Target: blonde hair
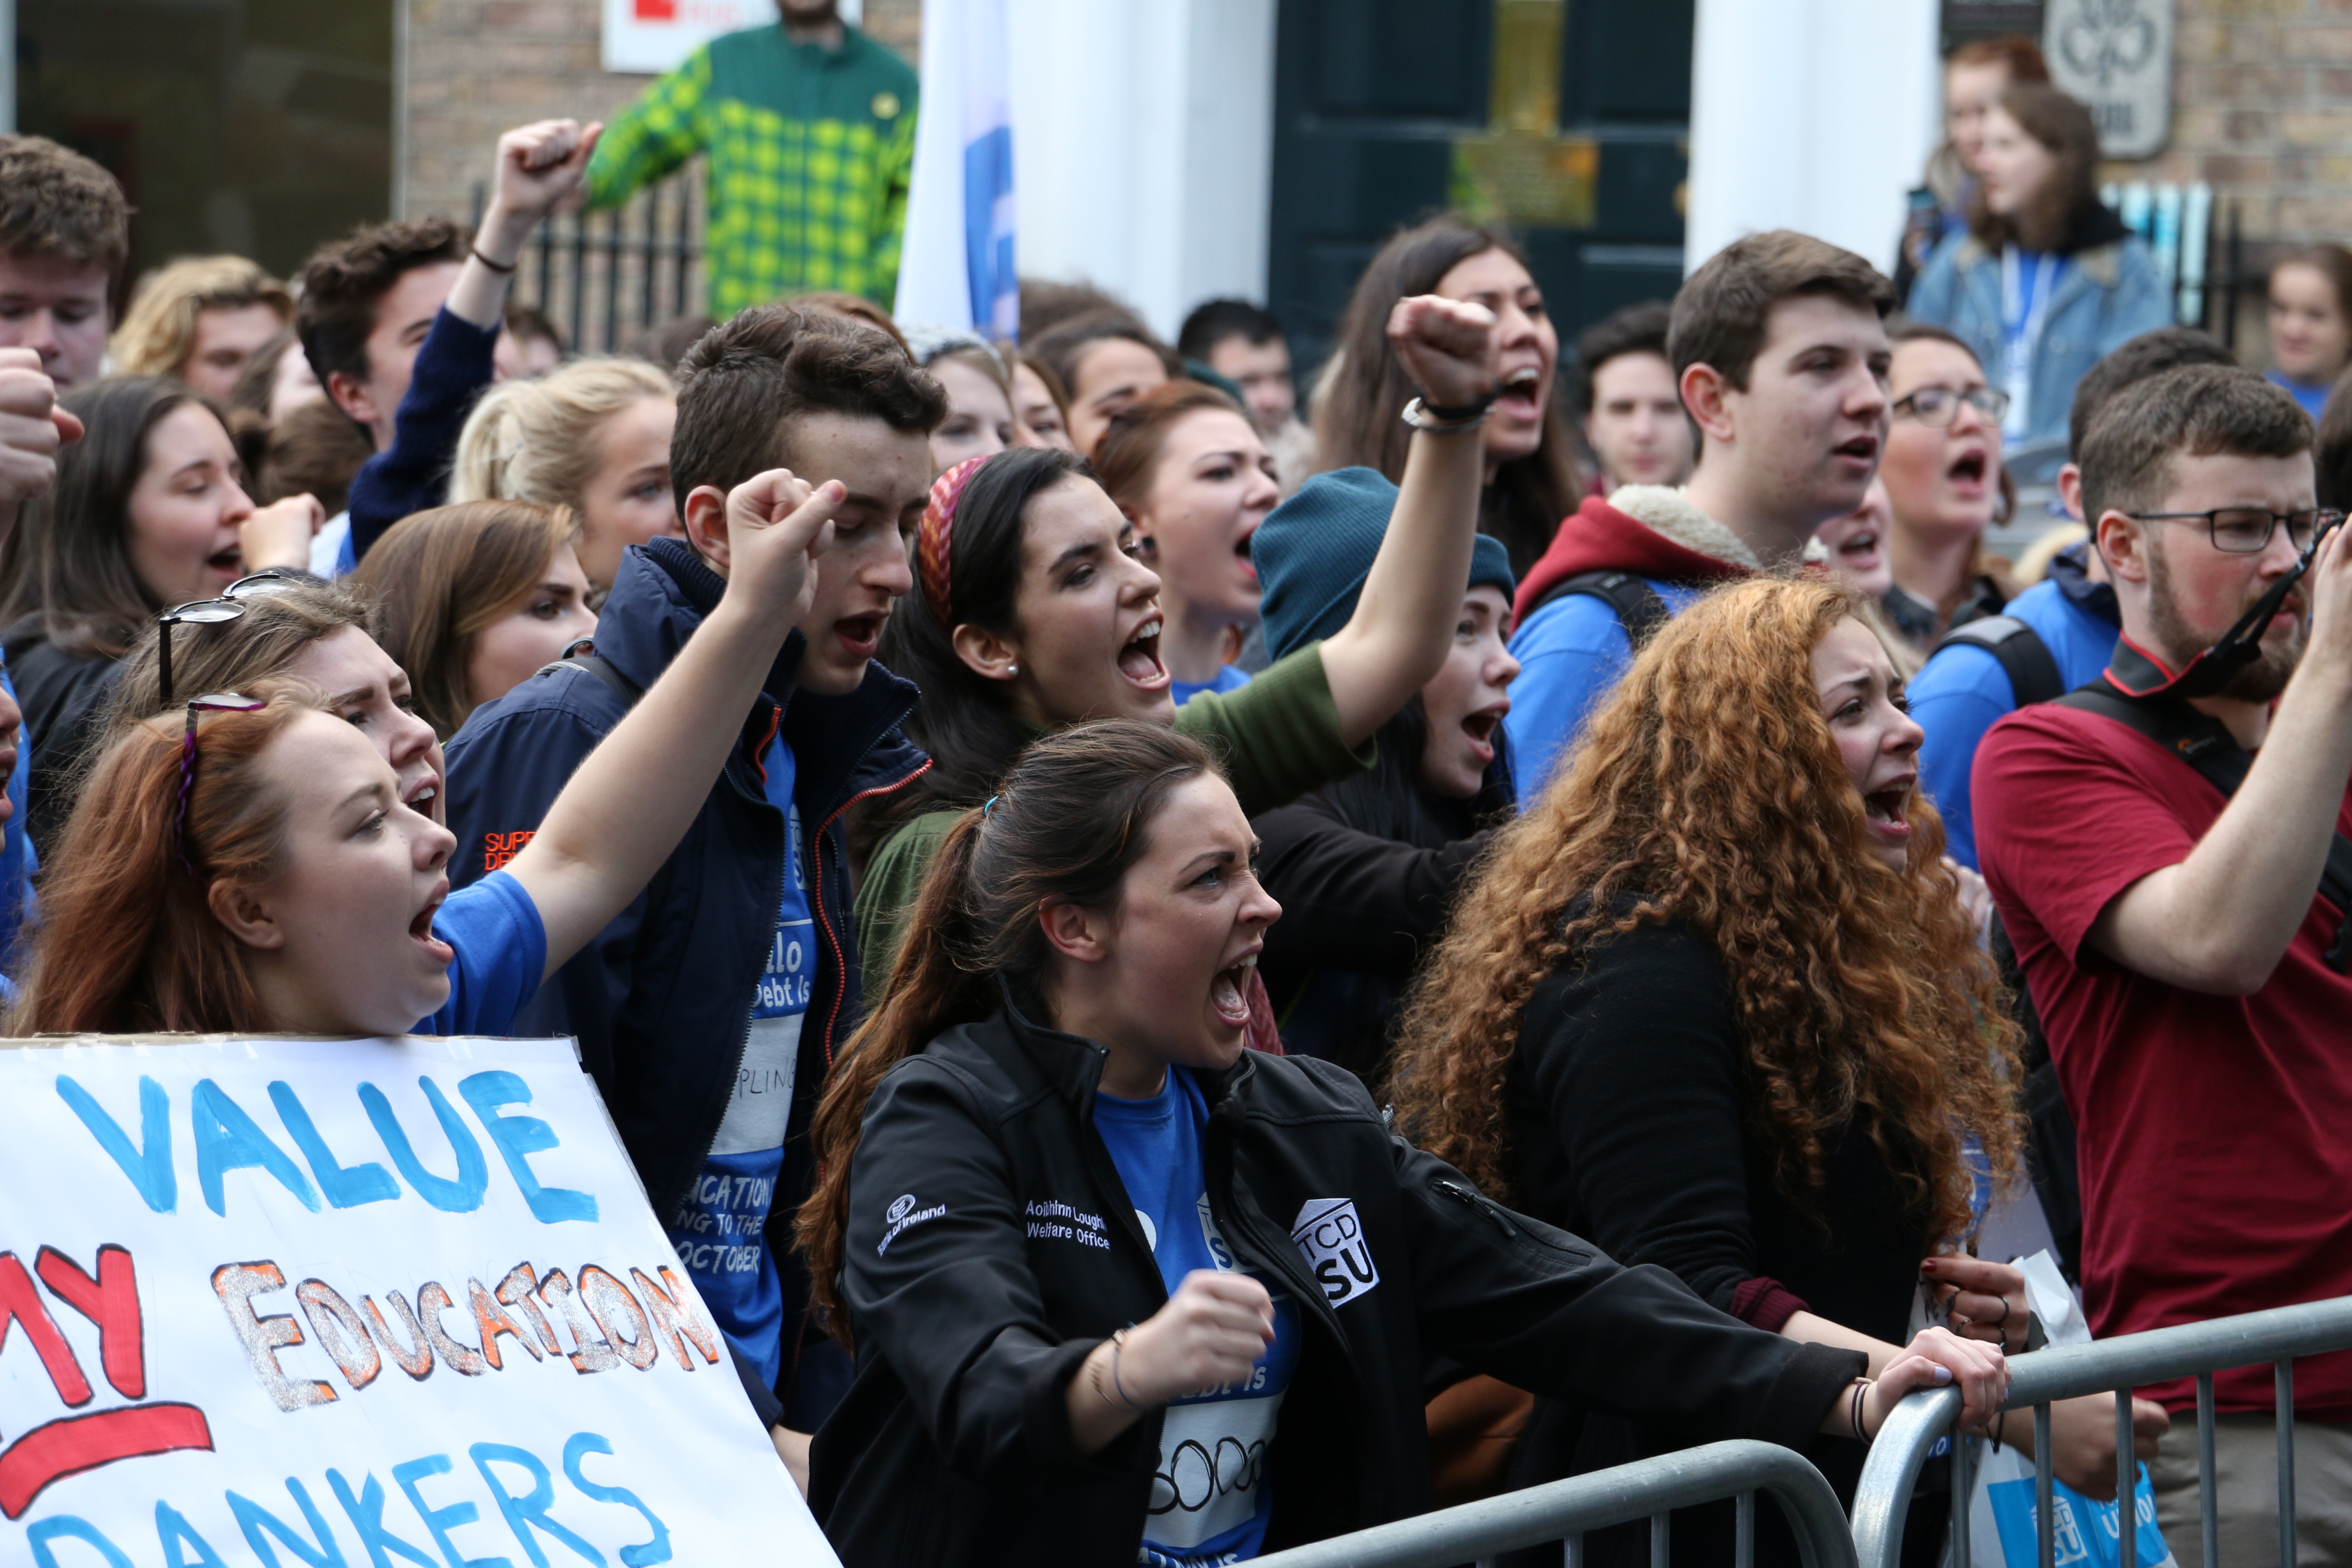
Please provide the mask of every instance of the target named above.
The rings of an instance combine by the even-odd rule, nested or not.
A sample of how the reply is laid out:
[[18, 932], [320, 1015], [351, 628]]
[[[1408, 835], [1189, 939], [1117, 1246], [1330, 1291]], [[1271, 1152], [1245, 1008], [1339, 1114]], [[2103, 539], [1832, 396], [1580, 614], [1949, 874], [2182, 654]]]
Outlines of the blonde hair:
[[194, 353], [198, 318], [205, 310], [268, 306], [285, 323], [292, 321], [295, 304], [286, 285], [266, 273], [257, 264], [241, 256], [182, 258], [145, 276], [137, 286], [125, 319], [110, 343], [115, 374], [178, 376]]
[[491, 387], [475, 406], [460, 435], [448, 498], [451, 504], [487, 500], [514, 500], [580, 510], [583, 489], [602, 459], [593, 438], [601, 424], [646, 398], [676, 399], [676, 387], [658, 367], [634, 358], [604, 357], [578, 360], [536, 379], [505, 381]]

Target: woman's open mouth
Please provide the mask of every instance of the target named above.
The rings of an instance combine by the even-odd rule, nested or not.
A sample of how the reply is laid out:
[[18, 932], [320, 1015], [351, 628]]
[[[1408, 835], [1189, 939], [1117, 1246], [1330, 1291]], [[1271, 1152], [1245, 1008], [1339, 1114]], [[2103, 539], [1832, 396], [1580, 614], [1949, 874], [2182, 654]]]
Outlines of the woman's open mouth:
[[1234, 550], [1241, 572], [1251, 584], [1255, 585], [1260, 581], [1251, 552], [1251, 542], [1258, 525], [1253, 522], [1237, 539]]
[[1496, 400], [1496, 409], [1513, 418], [1531, 422], [1540, 418], [1543, 405], [1542, 373], [1538, 365], [1524, 365], [1505, 374]]
[[1972, 447], [1957, 457], [1947, 469], [1948, 482], [1961, 494], [1971, 499], [1980, 497], [1985, 491], [1990, 463], [1988, 451], [1980, 447]]
[[1907, 779], [1900, 784], [1864, 795], [1865, 815], [1874, 831], [1896, 838], [1907, 838], [1913, 830], [1906, 815], [1914, 781]]
[[430, 816], [433, 804], [440, 796], [442, 782], [437, 774], [427, 771], [403, 798], [403, 804], [420, 814]]
[[1218, 972], [1212, 981], [1210, 997], [1213, 1008], [1221, 1020], [1236, 1028], [1246, 1027], [1249, 1015], [1247, 994], [1249, 979], [1257, 963], [1259, 953], [1254, 951], [1235, 964]]
[[436, 886], [431, 898], [409, 924], [409, 933], [412, 939], [421, 944], [435, 963], [445, 967], [455, 960], [456, 954], [452, 946], [433, 933], [433, 920], [448, 895], [449, 884], [445, 877]]
[[246, 574], [240, 547], [233, 546], [206, 556], [205, 563], [207, 570], [219, 574], [231, 581]]
[[1506, 701], [1467, 715], [1462, 720], [1462, 728], [1470, 742], [1474, 752], [1482, 764], [1492, 763], [1496, 754], [1495, 740], [1500, 725], [1509, 710], [1509, 703]]
[[1874, 571], [1880, 563], [1881, 535], [1875, 527], [1864, 527], [1840, 542], [1835, 549], [1841, 564], [1849, 574], [1863, 574]]
[[1118, 652], [1117, 662], [1122, 675], [1139, 688], [1154, 691], [1168, 685], [1170, 677], [1159, 655], [1159, 644], [1163, 623], [1160, 616], [1155, 615], [1142, 624]]

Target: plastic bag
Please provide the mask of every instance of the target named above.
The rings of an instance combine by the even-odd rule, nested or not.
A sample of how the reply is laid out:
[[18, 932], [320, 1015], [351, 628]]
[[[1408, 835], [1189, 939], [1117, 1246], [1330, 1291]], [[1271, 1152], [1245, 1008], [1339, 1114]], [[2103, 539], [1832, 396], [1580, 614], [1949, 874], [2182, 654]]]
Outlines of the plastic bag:
[[[2034, 1465], [2011, 1446], [1995, 1452], [1988, 1442], [1971, 1440], [1977, 1465], [1970, 1503], [1971, 1568], [2035, 1568], [2039, 1556]], [[2053, 1568], [2105, 1568], [2120, 1563], [2119, 1507], [2088, 1499], [2053, 1478]], [[2049, 1252], [2019, 1260], [2031, 1306], [2053, 1345], [2088, 1343], [2091, 1338], [2078, 1305]], [[2150, 1479], [2144, 1464], [2138, 1467], [2133, 1498], [2137, 1561], [2141, 1568], [2178, 1568], [2158, 1524]]]

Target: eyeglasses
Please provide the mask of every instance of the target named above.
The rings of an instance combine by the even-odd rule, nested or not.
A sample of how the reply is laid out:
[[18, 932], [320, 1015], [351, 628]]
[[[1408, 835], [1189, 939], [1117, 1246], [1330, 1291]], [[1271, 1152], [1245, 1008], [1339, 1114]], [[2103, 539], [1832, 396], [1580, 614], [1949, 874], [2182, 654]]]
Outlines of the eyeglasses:
[[159, 614], [158, 677], [159, 702], [168, 708], [173, 696], [170, 658], [171, 628], [178, 624], [212, 625], [236, 620], [245, 615], [251, 598], [309, 584], [310, 579], [273, 567], [240, 578], [227, 585], [219, 597], [184, 604]]
[[2253, 507], [2226, 507], [2202, 511], [2127, 514], [2137, 521], [2204, 521], [2214, 549], [2224, 553], [2254, 554], [2267, 549], [2278, 526], [2285, 525], [2291, 542], [2299, 553], [2308, 553], [2315, 538], [2345, 520], [2342, 511], [2315, 509], [2282, 514]]
[[256, 712], [268, 705], [262, 700], [237, 694], [212, 694], [196, 698], [186, 704], [186, 720], [182, 749], [174, 827], [174, 850], [192, 878], [202, 879], [186, 850], [186, 830], [197, 756], [199, 712]]
[[1933, 427], [1948, 427], [1957, 416], [1959, 405], [1965, 404], [1975, 410], [1988, 422], [1997, 426], [2003, 420], [2011, 400], [2008, 392], [1982, 385], [1960, 393], [1940, 385], [1920, 388], [1892, 404], [1896, 413], [1906, 413], [1923, 425]]

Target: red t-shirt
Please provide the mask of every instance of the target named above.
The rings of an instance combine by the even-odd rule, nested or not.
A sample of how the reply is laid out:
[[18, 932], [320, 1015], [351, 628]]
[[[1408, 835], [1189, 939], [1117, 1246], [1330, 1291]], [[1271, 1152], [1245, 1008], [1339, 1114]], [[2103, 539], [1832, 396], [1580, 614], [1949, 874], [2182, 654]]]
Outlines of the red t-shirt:
[[[1979, 862], [2015, 946], [2076, 1126], [2084, 1208], [2083, 1282], [2093, 1333], [2104, 1337], [2352, 1293], [2352, 981], [2323, 963], [2343, 915], [2317, 899], [2276, 970], [2255, 995], [2237, 997], [2192, 993], [2121, 968], [2087, 943], [2093, 922], [2114, 899], [2142, 877], [2184, 860], [2225, 808], [2225, 797], [2187, 763], [2124, 724], [2083, 710], [2049, 703], [2017, 710], [1994, 725], [1977, 752], [1971, 775]], [[2305, 1419], [2352, 1421], [2352, 1352], [2297, 1362], [2294, 1407]], [[2221, 1410], [2267, 1413], [2273, 1408], [2273, 1371], [2264, 1365], [2216, 1379]], [[2185, 1379], [2147, 1392], [2175, 1409], [2194, 1408], [2194, 1384]], [[2352, 834], [2352, 791], [2347, 793], [2336, 830]]]

